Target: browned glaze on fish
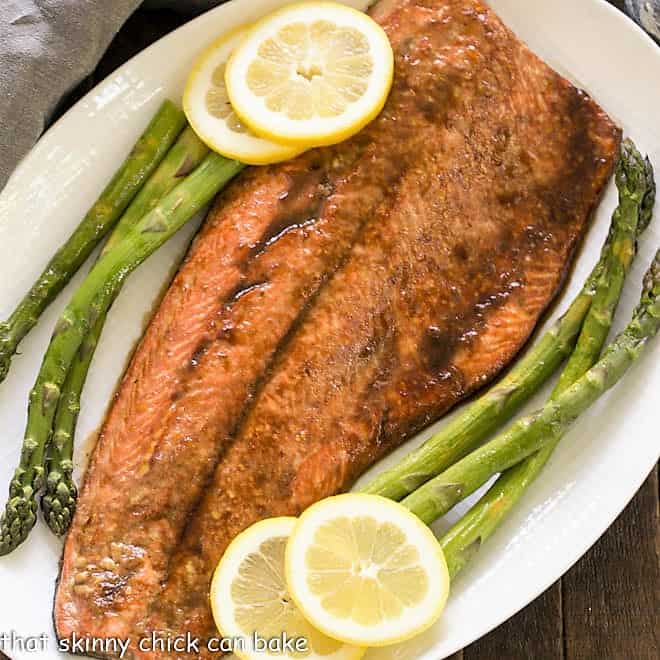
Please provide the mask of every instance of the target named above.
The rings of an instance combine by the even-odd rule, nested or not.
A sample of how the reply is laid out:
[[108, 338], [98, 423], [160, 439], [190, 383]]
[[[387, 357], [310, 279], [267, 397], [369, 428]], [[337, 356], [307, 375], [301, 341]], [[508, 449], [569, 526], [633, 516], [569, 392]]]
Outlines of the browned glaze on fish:
[[[344, 490], [372, 463], [496, 375], [521, 348], [561, 284], [572, 255], [612, 169], [620, 138], [619, 131], [597, 105], [531, 54], [478, 0], [388, 0], [371, 11], [390, 36], [396, 55], [395, 84], [385, 108], [377, 120], [347, 143], [310, 152], [286, 164], [247, 170], [219, 199], [136, 351], [106, 421], [83, 486], [78, 510], [66, 544], [54, 611], [58, 636], [138, 637], [156, 630], [172, 634], [215, 635], [207, 602], [211, 572], [229, 541], [250, 523], [267, 516], [295, 514], [322, 497]], [[133, 646], [134, 657], [171, 657], [161, 653], [141, 653]]]

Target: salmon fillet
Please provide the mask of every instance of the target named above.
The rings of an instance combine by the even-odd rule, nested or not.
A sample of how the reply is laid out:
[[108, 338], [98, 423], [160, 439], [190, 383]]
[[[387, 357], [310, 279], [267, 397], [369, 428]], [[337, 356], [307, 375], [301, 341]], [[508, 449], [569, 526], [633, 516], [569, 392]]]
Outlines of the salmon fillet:
[[[382, 114], [358, 135], [341, 145], [314, 150], [288, 163], [247, 170], [220, 195], [133, 356], [105, 422], [82, 487], [78, 509], [66, 542], [53, 615], [58, 636], [141, 637], [158, 630], [173, 635], [216, 636], [207, 600], [211, 573], [230, 540], [249, 524], [271, 515], [296, 515], [316, 500], [347, 489], [370, 465], [497, 375], [522, 347], [559, 288], [616, 159], [621, 133], [594, 101], [550, 69], [517, 40], [490, 9], [476, 0], [387, 0], [371, 9], [391, 40], [395, 54], [395, 84]], [[165, 658], [169, 654], [142, 652], [133, 644], [131, 658]], [[172, 657], [208, 657], [204, 653]]]

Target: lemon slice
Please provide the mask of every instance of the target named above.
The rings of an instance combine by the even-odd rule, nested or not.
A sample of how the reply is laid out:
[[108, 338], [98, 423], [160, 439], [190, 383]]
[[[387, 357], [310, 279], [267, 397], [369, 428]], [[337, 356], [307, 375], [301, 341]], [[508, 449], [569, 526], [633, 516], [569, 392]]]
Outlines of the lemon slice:
[[227, 66], [226, 80], [229, 97], [238, 116], [258, 134], [273, 140], [295, 144], [327, 145], [339, 142], [356, 133], [377, 115], [383, 107], [392, 84], [393, 68], [393, 52], [387, 36], [381, 27], [367, 15], [344, 5], [330, 2], [308, 2], [287, 6], [259, 21], [236, 49]]
[[289, 592], [307, 620], [326, 634], [347, 643], [362, 646], [382, 646], [406, 640], [424, 631], [436, 621], [444, 608], [448, 596], [450, 579], [443, 553], [437, 540], [428, 527], [401, 505], [379, 496], [360, 494], [347, 494], [325, 499], [307, 509], [300, 518], [287, 544], [285, 563]]
[[302, 148], [279, 144], [256, 136], [241, 122], [231, 106], [225, 84], [225, 70], [227, 61], [232, 52], [248, 32], [249, 27], [244, 26], [225, 35], [215, 42], [202, 54], [194, 65], [186, 84], [183, 100], [184, 111], [192, 128], [197, 134], [210, 148], [227, 157], [254, 165], [260, 165], [287, 160], [301, 153]]
[[[227, 549], [216, 570], [211, 587], [211, 606], [215, 622], [221, 634], [234, 642], [234, 654], [240, 658], [252, 660], [303, 658], [310, 660], [360, 660], [366, 649], [350, 646], [329, 638], [316, 630], [306, 621], [289, 596], [285, 582], [284, 561], [286, 543], [296, 522], [295, 518], [281, 517], [268, 519], [254, 524], [234, 539]], [[298, 651], [283, 651], [283, 634], [294, 645], [298, 643]], [[259, 640], [272, 640], [271, 652], [259, 650]], [[306, 650], [302, 650], [303, 643], [296, 640], [306, 640]]]

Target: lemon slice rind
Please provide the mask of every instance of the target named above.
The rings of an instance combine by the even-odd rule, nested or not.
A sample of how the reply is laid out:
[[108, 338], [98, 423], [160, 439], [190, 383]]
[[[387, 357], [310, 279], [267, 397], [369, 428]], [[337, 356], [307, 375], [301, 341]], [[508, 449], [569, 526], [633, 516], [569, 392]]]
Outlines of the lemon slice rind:
[[[257, 136], [245, 126], [241, 126], [238, 117], [228, 103], [222, 117], [209, 111], [207, 103], [208, 95], [215, 93], [219, 99], [228, 98], [224, 84], [218, 86], [213, 74], [225, 65], [233, 51], [249, 32], [251, 25], [244, 25], [225, 34], [210, 45], [198, 58], [192, 68], [187, 81], [183, 97], [183, 108], [189, 122], [201, 140], [213, 150], [228, 158], [235, 159], [250, 165], [263, 165], [287, 160], [300, 154], [305, 148], [275, 142]], [[238, 124], [239, 130], [232, 128]]]
[[[397, 503], [379, 496], [353, 493], [327, 498], [313, 505], [302, 514], [291, 535], [286, 549], [285, 564], [289, 593], [304, 616], [313, 626], [332, 638], [358, 646], [384, 646], [405, 641], [423, 632], [435, 623], [444, 609], [449, 593], [449, 576], [446, 562], [439, 543], [430, 529], [415, 516]], [[327, 597], [334, 598], [330, 590], [322, 596], [310, 586], [315, 582], [335, 580], [337, 584], [336, 594], [351, 594], [346, 600], [358, 601], [358, 596], [346, 580], [346, 568], [327, 568], [326, 573], [310, 570], [308, 550], [314, 547], [327, 555], [335, 553], [343, 562], [347, 562], [346, 545], [332, 549], [327, 543], [321, 549], [315, 541], [316, 532], [325, 524], [342, 518], [355, 519], [369, 518], [383, 524], [392, 524], [404, 534], [408, 545], [416, 549], [420, 568], [426, 575], [426, 589], [420, 592], [419, 602], [407, 605], [399, 618], [384, 616], [377, 622], [359, 623], [349, 616], [338, 616], [328, 610]], [[395, 560], [390, 559], [383, 570], [389, 571], [396, 570]], [[376, 604], [383, 614], [385, 606], [382, 599]], [[367, 569], [373, 575], [379, 572], [372, 567]]]
[[[226, 69], [227, 92], [236, 113], [256, 134], [272, 140], [293, 145], [324, 146], [341, 142], [359, 131], [377, 116], [385, 104], [393, 80], [393, 53], [388, 37], [382, 28], [365, 13], [341, 4], [321, 1], [300, 3], [286, 6], [257, 22], [231, 56]], [[248, 82], [250, 68], [260, 56], [259, 49], [281, 31], [300, 24], [313, 25], [323, 21], [332, 23], [338, 30], [349, 30], [365, 39], [369, 46], [370, 68], [366, 89], [355, 99], [347, 102], [346, 109], [335, 116], [321, 116], [317, 114], [309, 119], [291, 118], [286, 112], [269, 110], [267, 96], [255, 94]], [[359, 83], [364, 82], [364, 78], [358, 79], [351, 73], [349, 56], [343, 74], [334, 73]], [[296, 77], [291, 59], [287, 64], [287, 76]], [[314, 62], [297, 62], [296, 66], [316, 67]], [[302, 78], [296, 78], [297, 83], [303, 83]], [[319, 69], [318, 74], [324, 76], [323, 71]]]
[[[287, 540], [298, 519], [290, 517], [279, 517], [264, 520], [254, 524], [236, 537], [229, 545], [218, 565], [213, 577], [210, 593], [211, 607], [214, 619], [221, 635], [226, 638], [245, 640], [245, 649], [235, 648], [233, 654], [242, 660], [286, 660], [290, 658], [313, 660], [360, 660], [367, 649], [339, 643], [334, 640], [327, 640], [335, 649], [330, 651], [326, 648], [324, 653], [313, 652], [294, 655], [276, 652], [272, 653], [254, 650], [251, 646], [253, 630], [245, 630], [237, 620], [237, 605], [232, 592], [236, 579], [240, 577], [240, 570], [246, 566], [246, 560], [254, 566], [254, 556], [259, 554], [262, 545], [280, 537]], [[264, 564], [268, 564], [270, 569], [267, 576], [257, 587], [258, 598], [242, 603], [263, 610], [272, 596], [273, 578], [281, 573], [282, 593], [286, 592], [286, 586], [284, 582], [284, 566], [277, 567], [271, 558], [265, 558]], [[280, 635], [282, 631], [278, 628], [274, 635]], [[315, 635], [323, 637], [318, 631], [314, 631]], [[243, 593], [245, 592], [245, 583], [242, 583]], [[305, 622], [307, 629], [312, 627]], [[246, 559], [250, 556], [252, 561]]]

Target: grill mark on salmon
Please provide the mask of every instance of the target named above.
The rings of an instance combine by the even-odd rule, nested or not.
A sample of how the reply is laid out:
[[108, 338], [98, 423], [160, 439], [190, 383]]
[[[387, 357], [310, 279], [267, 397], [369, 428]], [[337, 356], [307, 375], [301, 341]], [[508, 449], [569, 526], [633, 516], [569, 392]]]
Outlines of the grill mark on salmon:
[[[206, 595], [212, 569], [232, 536], [255, 520], [268, 515], [295, 514], [320, 497], [348, 488], [365, 468], [497, 374], [521, 348], [559, 287], [615, 160], [620, 133], [593, 101], [549, 69], [516, 40], [491, 11], [476, 0], [381, 1], [371, 12], [388, 32], [396, 57], [395, 84], [380, 117], [348, 143], [311, 152], [285, 164], [246, 171], [218, 200], [137, 349], [105, 423], [83, 485], [78, 511], [67, 539], [55, 604], [57, 635], [136, 636], [155, 630], [213, 635]], [[165, 657], [136, 652], [133, 657]]]

